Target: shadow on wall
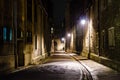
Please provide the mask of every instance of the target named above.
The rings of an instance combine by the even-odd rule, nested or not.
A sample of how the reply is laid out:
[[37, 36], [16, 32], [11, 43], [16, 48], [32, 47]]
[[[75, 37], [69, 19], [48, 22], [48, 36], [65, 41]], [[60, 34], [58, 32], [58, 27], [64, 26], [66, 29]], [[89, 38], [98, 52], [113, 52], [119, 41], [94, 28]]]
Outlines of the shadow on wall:
[[54, 41], [54, 49], [56, 52], [57, 48], [57, 43], [58, 42]]

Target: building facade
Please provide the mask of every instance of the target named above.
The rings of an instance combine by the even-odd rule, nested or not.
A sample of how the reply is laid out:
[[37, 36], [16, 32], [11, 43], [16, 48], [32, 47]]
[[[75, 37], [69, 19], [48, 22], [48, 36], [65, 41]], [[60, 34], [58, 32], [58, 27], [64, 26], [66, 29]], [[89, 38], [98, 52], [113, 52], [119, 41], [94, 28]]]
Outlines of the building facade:
[[50, 51], [51, 40], [50, 33], [50, 29], [48, 15], [46, 8], [41, 0], [2, 0], [0, 2], [0, 11], [1, 9], [0, 18], [0, 57], [0, 67], [1, 67], [0, 71], [8, 70], [14, 68], [16, 68], [22, 66], [26, 66], [30, 64], [36, 64], [40, 62], [43, 59], [47, 57]]
[[[119, 39], [120, 31], [119, 23], [120, 24], [119, 18], [120, 20], [119, 9], [120, 7], [118, 3], [120, 2], [119, 0], [116, 1], [112, 0], [85, 0], [80, 2], [76, 0], [73, 0], [70, 5], [71, 5], [71, 17], [70, 19], [72, 24], [70, 25], [74, 28], [70, 28], [72, 29], [75, 28], [76, 34], [75, 32], [76, 38], [75, 40], [76, 44], [76, 52], [78, 52], [80, 54], [103, 64], [113, 68], [119, 71], [120, 71], [120, 67], [119, 69], [120, 63], [119, 64], [120, 59], [120, 51], [119, 53], [120, 47], [120, 37]], [[87, 20], [85, 21], [87, 22], [83, 25], [79, 22], [83, 19]], [[78, 5], [82, 3], [83, 5], [84, 6], [80, 6]], [[84, 9], [82, 11], [80, 8], [81, 7]], [[73, 9], [76, 8], [78, 9]]]

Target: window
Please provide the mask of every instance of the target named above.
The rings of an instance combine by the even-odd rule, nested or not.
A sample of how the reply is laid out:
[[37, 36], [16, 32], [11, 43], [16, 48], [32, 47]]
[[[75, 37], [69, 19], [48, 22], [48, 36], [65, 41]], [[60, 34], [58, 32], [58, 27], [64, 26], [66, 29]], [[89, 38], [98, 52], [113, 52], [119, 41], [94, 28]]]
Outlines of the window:
[[114, 27], [112, 27], [108, 29], [108, 37], [109, 45], [110, 47], [114, 47], [115, 45], [115, 36], [114, 31]]
[[37, 35], [35, 35], [35, 49], [37, 49]]
[[3, 27], [1, 32], [2, 36], [1, 37], [2, 41], [7, 42], [12, 41], [12, 28], [8, 27], [4, 26], [6, 27]]
[[17, 28], [17, 38], [19, 39], [23, 37], [22, 34], [22, 32], [21, 28]]
[[5, 26], [3, 29], [3, 40], [6, 41], [7, 39], [7, 28]]
[[10, 29], [10, 35], [9, 38], [11, 42], [12, 40], [12, 29]]
[[32, 43], [32, 32], [31, 31], [27, 31], [27, 41], [28, 43]]

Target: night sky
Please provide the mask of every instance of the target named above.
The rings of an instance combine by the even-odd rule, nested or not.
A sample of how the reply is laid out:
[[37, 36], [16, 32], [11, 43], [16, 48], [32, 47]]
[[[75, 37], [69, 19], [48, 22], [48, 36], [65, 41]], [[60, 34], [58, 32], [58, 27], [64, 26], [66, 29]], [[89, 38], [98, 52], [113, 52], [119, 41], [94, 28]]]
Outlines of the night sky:
[[[51, 0], [53, 4], [53, 17], [55, 32], [55, 34], [60, 34], [64, 33], [65, 32], [64, 28], [65, 30], [65, 25], [63, 28], [62, 25], [63, 21], [64, 23], [65, 17], [65, 13], [66, 1], [68, 0]], [[85, 0], [76, 0], [75, 2], [79, 2], [78, 3], [74, 3], [74, 1], [75, 0], [71, 0], [74, 4], [74, 5], [78, 4], [76, 5], [80, 4], [81, 5], [77, 6], [78, 8], [75, 7], [75, 11], [76, 9], [79, 15], [80, 14], [82, 10], [81, 9], [82, 5], [83, 7], [83, 1]], [[73, 12], [75, 12], [74, 9]], [[92, 0], [88, 0], [90, 1]], [[79, 10], [79, 8], [80, 8], [80, 9]], [[65, 34], [63, 34], [63, 35], [64, 35]]]
[[65, 8], [66, 0], [51, 0], [53, 3], [53, 10], [54, 12], [53, 13], [54, 17], [53, 15], [54, 19], [55, 24], [59, 24], [63, 21], [65, 13]]
[[60, 38], [61, 35], [61, 37], [64, 36], [65, 30], [65, 26], [62, 26], [63, 21], [64, 23], [65, 12], [66, 0], [51, 0], [53, 3], [53, 13], [54, 27], [54, 32], [57, 36], [58, 34]]

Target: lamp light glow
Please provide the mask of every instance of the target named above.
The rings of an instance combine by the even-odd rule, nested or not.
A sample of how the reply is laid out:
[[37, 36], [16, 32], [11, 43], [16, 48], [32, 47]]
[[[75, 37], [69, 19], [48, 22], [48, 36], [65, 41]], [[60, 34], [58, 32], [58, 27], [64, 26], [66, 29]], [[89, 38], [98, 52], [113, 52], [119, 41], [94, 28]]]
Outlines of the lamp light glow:
[[65, 41], [65, 38], [62, 38], [62, 41]]
[[72, 34], [68, 33], [68, 37], [72, 36], [70, 35]]
[[81, 23], [83, 26], [86, 22], [86, 20], [84, 19], [83, 20], [82, 18]]

